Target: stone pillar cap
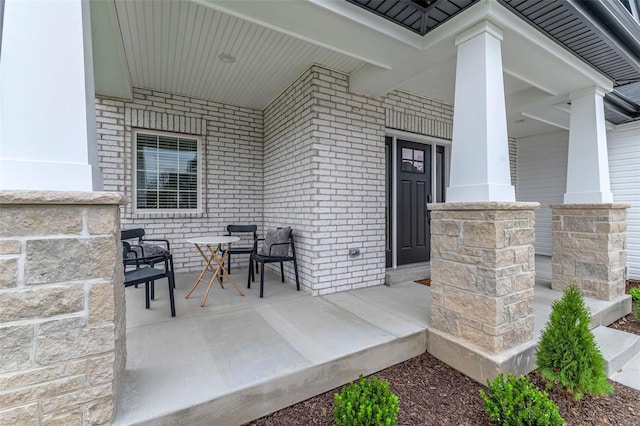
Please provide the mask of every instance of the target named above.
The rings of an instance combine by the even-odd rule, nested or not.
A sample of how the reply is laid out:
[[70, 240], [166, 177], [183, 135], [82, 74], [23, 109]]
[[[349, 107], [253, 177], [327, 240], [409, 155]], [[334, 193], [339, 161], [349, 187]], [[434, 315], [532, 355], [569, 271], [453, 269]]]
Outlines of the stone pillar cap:
[[0, 204], [11, 205], [39, 204], [60, 205], [74, 205], [78, 204], [91, 205], [121, 205], [126, 203], [127, 197], [121, 193], [111, 192], [60, 191], [42, 191], [20, 190], [0, 190]]
[[514, 202], [497, 201], [493, 202], [468, 202], [436, 203], [431, 203], [427, 204], [428, 210], [466, 210], [470, 211], [489, 210], [533, 210], [540, 207], [540, 203], [536, 202]]
[[550, 204], [549, 207], [553, 209], [591, 209], [589, 210], [598, 209], [629, 209], [632, 205], [625, 203], [586, 203], [582, 204]]

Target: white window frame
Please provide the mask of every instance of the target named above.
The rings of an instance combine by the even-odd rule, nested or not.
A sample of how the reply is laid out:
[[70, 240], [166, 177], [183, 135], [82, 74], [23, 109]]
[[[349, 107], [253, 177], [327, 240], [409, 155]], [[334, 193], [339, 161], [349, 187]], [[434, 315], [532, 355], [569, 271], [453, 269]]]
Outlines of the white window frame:
[[[133, 166], [132, 173], [132, 181], [133, 185], [132, 192], [133, 213], [155, 214], [178, 213], [201, 213], [203, 202], [202, 198], [203, 166], [202, 138], [197, 135], [143, 129], [134, 129], [132, 132], [132, 142], [133, 147], [132, 152], [132, 162]], [[163, 136], [196, 140], [197, 146], [197, 207], [193, 209], [170, 209], [138, 208], [137, 201], [138, 190], [137, 183], [138, 170], [137, 155], [137, 146], [138, 134], [143, 134], [157, 136]]]

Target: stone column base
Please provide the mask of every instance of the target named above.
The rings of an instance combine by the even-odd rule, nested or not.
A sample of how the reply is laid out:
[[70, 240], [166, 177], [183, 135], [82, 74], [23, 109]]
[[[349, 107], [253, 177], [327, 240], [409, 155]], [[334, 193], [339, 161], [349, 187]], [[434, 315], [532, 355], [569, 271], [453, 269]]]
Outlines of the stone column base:
[[[440, 336], [441, 342], [448, 340], [452, 352], [470, 351], [488, 359], [499, 359], [515, 348], [532, 342], [534, 325], [533, 306], [533, 289], [535, 281], [534, 227], [535, 223], [534, 210], [539, 207], [539, 203], [493, 202], [475, 202], [471, 203], [456, 203], [430, 204], [431, 214], [431, 316], [433, 336]], [[462, 356], [457, 360], [446, 355], [447, 351], [438, 347], [433, 353], [441, 353], [448, 358], [443, 360], [464, 372], [468, 356]], [[490, 364], [503, 365], [502, 361], [491, 361]], [[451, 364], [460, 361], [461, 365]]]
[[428, 336], [428, 352], [440, 360], [485, 386], [488, 380], [492, 379], [501, 373], [506, 374], [525, 375], [536, 369], [536, 349], [537, 343], [533, 340], [509, 350], [496, 355], [488, 353], [480, 349], [439, 330], [431, 329]]
[[612, 204], [559, 204], [551, 205], [552, 211], [552, 289], [562, 291], [571, 283], [577, 283], [585, 296], [606, 300], [612, 300], [625, 294], [626, 238], [626, 221], [628, 204]]
[[76, 192], [0, 191], [0, 343], [0, 374], [3, 378], [4, 404], [0, 404], [0, 424], [107, 424], [113, 420], [118, 393], [123, 383], [126, 358], [125, 333], [125, 313], [119, 203], [124, 203], [124, 196], [114, 193]]

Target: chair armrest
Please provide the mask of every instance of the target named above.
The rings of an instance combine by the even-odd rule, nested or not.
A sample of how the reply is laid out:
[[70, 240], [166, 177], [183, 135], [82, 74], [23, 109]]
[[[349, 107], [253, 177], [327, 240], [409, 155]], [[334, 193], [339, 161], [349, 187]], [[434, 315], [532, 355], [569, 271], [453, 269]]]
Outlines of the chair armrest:
[[167, 245], [166, 246], [167, 251], [170, 251], [170, 245], [169, 240], [165, 239], [147, 239], [145, 238], [141, 240], [140, 243], [151, 242], [161, 242]]
[[265, 238], [255, 238], [253, 248], [254, 252], [257, 252], [258, 246], [258, 242], [261, 241], [265, 241]]
[[272, 251], [274, 247], [274, 246], [287, 245], [292, 245], [292, 243], [290, 240], [289, 242], [279, 243], [273, 243], [269, 248], [269, 256], [272, 257], [288, 257], [288, 253], [287, 256], [276, 256], [272, 255]]

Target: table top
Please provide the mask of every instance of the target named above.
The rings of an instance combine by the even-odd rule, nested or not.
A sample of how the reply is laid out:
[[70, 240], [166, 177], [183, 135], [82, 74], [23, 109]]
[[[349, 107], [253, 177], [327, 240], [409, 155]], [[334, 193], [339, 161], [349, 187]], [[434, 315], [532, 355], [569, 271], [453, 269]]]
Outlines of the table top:
[[206, 236], [188, 239], [186, 242], [201, 245], [199, 244], [213, 245], [222, 244], [226, 244], [236, 242], [240, 240], [240, 238], [235, 236], [219, 235], [213, 235], [209, 236]]

